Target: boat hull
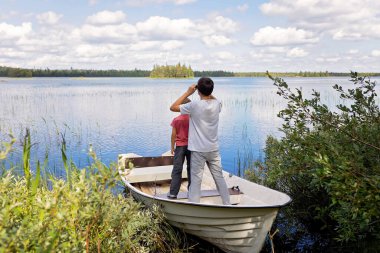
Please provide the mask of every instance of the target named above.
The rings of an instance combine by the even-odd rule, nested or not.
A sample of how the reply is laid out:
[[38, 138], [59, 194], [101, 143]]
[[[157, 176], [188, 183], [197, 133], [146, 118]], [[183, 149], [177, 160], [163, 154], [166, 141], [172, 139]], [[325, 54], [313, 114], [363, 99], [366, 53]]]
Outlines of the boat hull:
[[138, 201], [143, 203], [149, 207], [155, 204], [160, 206], [164, 212], [169, 223], [189, 234], [191, 234], [211, 243], [226, 252], [259, 252], [265, 242], [265, 238], [270, 229], [279, 209], [278, 207], [268, 208], [247, 207], [221, 206], [198, 205], [193, 203], [168, 201], [163, 199], [155, 198], [148, 195], [143, 195], [131, 185], [129, 186], [132, 196]]
[[[132, 196], [138, 201], [148, 206], [159, 205], [165, 214], [169, 223], [187, 233], [198, 237], [218, 247], [225, 252], [258, 253], [263, 246], [266, 237], [280, 208], [290, 203], [291, 198], [285, 194], [263, 186], [248, 181], [244, 179], [223, 171], [227, 186], [231, 189], [237, 188], [239, 193], [230, 197], [232, 205], [222, 205], [220, 195], [202, 195], [200, 203], [189, 202], [186, 197], [173, 200], [166, 197], [170, 185], [164, 182], [171, 179], [172, 166], [163, 166], [166, 159], [162, 158], [153, 160], [160, 162], [160, 166], [131, 168], [130, 163], [137, 163], [138, 155], [130, 153], [119, 155], [119, 174]], [[217, 189], [209, 169], [205, 169], [201, 188], [204, 192]], [[152, 157], [148, 159], [142, 158], [140, 162], [151, 162]]]

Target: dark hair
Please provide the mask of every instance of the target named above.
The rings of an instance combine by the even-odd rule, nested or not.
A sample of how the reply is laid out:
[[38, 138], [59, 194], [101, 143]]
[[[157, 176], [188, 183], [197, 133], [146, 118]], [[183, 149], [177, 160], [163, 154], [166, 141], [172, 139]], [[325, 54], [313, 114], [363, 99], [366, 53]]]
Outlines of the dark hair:
[[209, 96], [212, 92], [214, 87], [214, 83], [211, 78], [205, 77], [203, 77], [199, 79], [197, 84], [197, 88], [200, 93], [205, 96]]

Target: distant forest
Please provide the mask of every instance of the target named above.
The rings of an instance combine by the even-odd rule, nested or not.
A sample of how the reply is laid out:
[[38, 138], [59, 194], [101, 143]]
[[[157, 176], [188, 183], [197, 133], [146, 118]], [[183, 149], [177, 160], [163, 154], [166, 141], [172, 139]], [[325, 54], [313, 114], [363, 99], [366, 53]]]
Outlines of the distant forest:
[[151, 71], [145, 70], [133, 69], [135, 70], [90, 70], [78, 69], [56, 70], [52, 70], [48, 68], [44, 69], [25, 69], [21, 68], [1, 67], [0, 65], [0, 76], [3, 77], [149, 77]]
[[[52, 70], [48, 68], [44, 69], [35, 69], [15, 68], [3, 66], [0, 66], [0, 77], [142, 77], [165, 78], [188, 78], [205, 76], [216, 77], [266, 77], [266, 72], [233, 72], [220, 70], [210, 71], [192, 71], [191, 66], [187, 66], [179, 64], [175, 65], [155, 65], [152, 71], [136, 69], [132, 70], [90, 70], [80, 69]], [[320, 72], [306, 71], [302, 71], [298, 72], [270, 72], [272, 76], [287, 77], [313, 77], [350, 76], [350, 73], [321, 71]], [[380, 76], [380, 72], [371, 72], [367, 73], [360, 73], [360, 75], [369, 76]]]

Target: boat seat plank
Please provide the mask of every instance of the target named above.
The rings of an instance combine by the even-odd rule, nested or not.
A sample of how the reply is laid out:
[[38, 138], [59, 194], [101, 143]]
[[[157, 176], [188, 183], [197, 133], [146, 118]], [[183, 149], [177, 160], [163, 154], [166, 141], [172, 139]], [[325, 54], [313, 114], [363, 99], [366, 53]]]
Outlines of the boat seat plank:
[[136, 157], [126, 158], [125, 161], [125, 168], [134, 168], [151, 167], [173, 165], [173, 161], [174, 157], [172, 156], [161, 156], [159, 157]]
[[[213, 190], [201, 190], [201, 198], [210, 197], [220, 196], [219, 191], [215, 189]], [[187, 199], [188, 197], [188, 192], [179, 192], [177, 196], [177, 199]], [[243, 194], [243, 192], [230, 188], [229, 187], [229, 191], [230, 195], [236, 195]], [[157, 197], [165, 199], [168, 199], [166, 192], [165, 194], [160, 194], [154, 195]]]
[[[168, 165], [166, 166], [144, 167], [131, 169], [127, 175], [124, 177], [131, 183], [153, 182], [168, 180], [171, 180], [171, 175], [173, 167], [172, 165]], [[182, 173], [182, 178], [187, 178], [187, 173], [186, 166], [184, 166]]]

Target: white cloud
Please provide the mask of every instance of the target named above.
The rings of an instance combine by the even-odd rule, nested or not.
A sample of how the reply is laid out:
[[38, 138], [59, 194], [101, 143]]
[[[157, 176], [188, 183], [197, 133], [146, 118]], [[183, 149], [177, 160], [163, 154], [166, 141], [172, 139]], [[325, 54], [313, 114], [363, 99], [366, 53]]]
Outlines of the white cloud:
[[308, 55], [308, 52], [307, 52], [303, 49], [296, 47], [294, 48], [293, 48], [289, 51], [287, 52], [287, 56], [290, 57], [295, 58], [304, 57]]
[[2, 49], [0, 55], [1, 58], [8, 58], [13, 59], [18, 58], [23, 59], [21, 58], [27, 57], [27, 54], [24, 52], [17, 50], [16, 50], [12, 48], [4, 48], [6, 49]]
[[336, 40], [344, 40], [342, 39], [351, 40], [359, 40], [363, 38], [364, 36], [365, 35], [359, 32], [352, 31], [350, 32], [346, 30], [339, 30], [334, 32], [333, 33], [333, 39]]
[[298, 27], [316, 31], [323, 33], [326, 32], [332, 35], [334, 40], [359, 40], [369, 38], [380, 38], [380, 1], [366, 0], [296, 0], [269, 0], [269, 2], [265, 3], [260, 6], [260, 10], [267, 15], [280, 16], [284, 16], [292, 23]]
[[302, 44], [315, 43], [319, 41], [319, 39], [312, 32], [301, 29], [299, 29], [292, 27], [285, 28], [268, 26], [260, 29], [255, 33], [251, 39], [251, 44], [258, 46], [276, 46], [298, 44]]
[[217, 31], [225, 33], [233, 33], [237, 31], [238, 29], [238, 23], [233, 20], [232, 19], [221, 16], [217, 16], [212, 20], [210, 20], [210, 24], [209, 25]]
[[156, 48], [157, 49], [159, 42], [157, 41], [141, 41], [134, 43], [130, 46], [130, 50], [139, 51], [148, 50]]
[[341, 59], [341, 57], [331, 57], [324, 59], [328, 62], [335, 62], [333, 63], [340, 61]]
[[373, 50], [371, 53], [372, 56], [376, 57], [380, 57], [380, 50]]
[[127, 0], [124, 2], [128, 5], [133, 6], [139, 6], [139, 7], [148, 5], [157, 4], [162, 4], [169, 3], [177, 5], [183, 5], [193, 3], [197, 1], [198, 0]]
[[137, 32], [134, 26], [127, 23], [123, 23], [118, 25], [102, 25], [104, 26], [85, 25], [80, 28], [73, 31], [73, 36], [79, 39], [79, 40], [83, 40], [88, 42], [103, 43], [129, 43], [135, 41], [137, 37]]
[[[117, 3], [121, 11], [100, 9], [87, 16], [79, 16], [67, 23], [67, 12], [59, 12], [65, 15], [65, 19], [57, 13], [51, 15], [36, 13], [17, 11], [17, 17], [6, 14], [0, 14], [0, 42], [0, 63], [12, 66], [16, 63], [23, 67], [47, 67], [52, 68], [72, 66], [79, 68], [141, 68], [150, 69], [154, 63], [163, 64], [175, 64], [179, 62], [189, 64], [195, 69], [220, 69], [240, 71], [248, 71], [274, 69], [281, 71], [296, 70], [339, 70], [376, 71], [380, 66], [380, 49], [377, 45], [380, 37], [380, 9], [375, 7], [376, 3], [370, 8], [369, 1], [364, 0], [360, 8], [341, 5], [342, 10], [338, 10], [337, 0], [297, 0], [293, 1], [277, 0], [266, 0], [265, 3], [276, 4], [277, 9], [265, 10], [267, 15], [277, 15], [274, 22], [288, 24], [284, 27], [276, 27], [269, 16], [261, 21], [260, 14], [254, 25], [245, 18], [245, 14], [231, 17], [227, 14], [235, 15], [245, 11], [254, 11], [257, 3], [237, 3], [232, 1], [226, 6], [215, 6], [214, 12], [199, 13], [199, 9], [173, 5], [190, 3], [188, 1], [162, 0], [140, 0], [140, 2], [157, 4], [138, 9], [142, 14], [138, 16], [134, 15], [129, 18], [129, 11], [137, 9], [123, 7], [124, 0]], [[149, 12], [148, 8], [168, 8], [164, 16], [146, 16]], [[100, 8], [100, 0], [87, 0], [82, 4], [88, 7], [93, 4]], [[247, 31], [251, 37], [251, 44], [246, 39]], [[358, 2], [355, 0], [346, 0], [347, 4]], [[357, 41], [355, 43], [343, 41], [349, 39]], [[81, 24], [77, 24], [78, 20], [86, 20]], [[261, 24], [265, 24], [255, 30], [251, 30]], [[38, 20], [45, 25], [36, 25]]]
[[210, 46], [217, 45], [227, 45], [234, 41], [225, 35], [233, 33], [238, 30], [238, 23], [229, 18], [221, 16], [212, 17], [204, 20], [193, 20], [186, 18], [176, 19], [160, 16], [152, 16], [145, 20], [132, 24], [122, 22], [125, 18], [125, 14], [120, 11], [116, 12], [102, 11], [87, 18], [86, 23], [81, 28], [74, 29], [73, 36], [77, 38], [88, 42], [109, 43], [120, 43], [133, 42], [138, 40], [143, 41], [176, 41], [178, 42], [169, 42], [162, 47], [165, 48], [179, 48], [183, 43], [179, 46], [179, 41], [202, 38], [205, 43]]
[[207, 46], [209, 47], [222, 46], [228, 45], [232, 43], [232, 40], [229, 38], [225, 36], [221, 35], [209, 35], [211, 36], [206, 36], [202, 38], [203, 43]]
[[199, 53], [179, 53], [156, 51], [158, 52], [139, 52], [139, 54], [136, 54], [129, 56], [133, 58], [132, 60], [137, 62], [142, 63], [148, 67], [149, 68], [151, 68], [154, 63], [161, 64], [178, 64], [176, 63], [180, 62], [183, 64], [188, 64], [193, 63], [199, 61], [203, 59], [203, 55]]
[[69, 35], [69, 31], [64, 31], [60, 29], [55, 30], [53, 29], [49, 29], [45, 31], [37, 31], [19, 39], [15, 44], [14, 42], [14, 47], [21, 51], [36, 54], [52, 54], [61, 55], [66, 53], [70, 51], [70, 47], [75, 44], [75, 41], [72, 41]]
[[55, 13], [56, 12], [49, 11], [38, 15], [37, 14], [37, 19], [39, 23], [43, 24], [52, 25], [57, 24], [60, 19], [61, 19], [63, 15]]
[[[330, 33], [332, 34], [334, 40], [366, 40], [371, 38], [375, 38], [379, 39], [380, 37], [380, 19], [376, 20], [378, 21], [369, 21], [364, 23], [360, 22], [356, 24], [352, 24], [349, 26], [345, 26], [338, 28], [331, 29]], [[371, 23], [373, 22], [378, 22], [376, 23]], [[379, 15], [380, 17], [380, 12]]]
[[285, 47], [277, 46], [273, 46], [271, 47], [267, 47], [262, 50], [263, 52], [274, 53], [283, 53], [287, 51], [288, 49]]
[[276, 58], [278, 59], [283, 57], [282, 56], [289, 50], [285, 47], [266, 47], [258, 49], [257, 49], [251, 52], [250, 51], [250, 56], [254, 59], [259, 59], [263, 61], [267, 61], [267, 62], [271, 61]]
[[326, 60], [322, 57], [317, 57], [316, 60], [317, 62], [322, 63]]
[[271, 0], [267, 3], [265, 3], [260, 6], [260, 10], [265, 14], [270, 15], [283, 15], [289, 17], [290, 20], [303, 20], [306, 22], [320, 23], [329, 22], [336, 20], [341, 20], [342, 22], [351, 21], [359, 21], [364, 18], [368, 18], [368, 16], [372, 16], [379, 12], [378, 8], [380, 7], [380, 3], [378, 1], [366, 0], [298, 0]]
[[180, 48], [184, 45], [184, 42], [176, 40], [169, 40], [171, 41], [167, 41], [162, 44], [161, 49], [166, 51], [168, 50], [172, 50]]
[[[179, 59], [183, 59], [183, 62], [189, 62], [198, 61], [202, 59], [203, 59], [203, 54], [199, 53], [191, 53], [187, 54], [179, 54], [178, 57]], [[173, 60], [177, 59], [176, 58], [176, 55], [173, 55]]]
[[221, 52], [217, 52], [213, 54], [213, 56], [220, 60], [231, 60], [235, 58], [235, 55], [230, 52], [226, 51], [219, 51]]
[[122, 51], [123, 47], [117, 46], [112, 44], [106, 45], [100, 45], [84, 44], [80, 44], [82, 45], [78, 45], [75, 49], [75, 54], [77, 57], [90, 58], [108, 57], [108, 58], [116, 55], [117, 53]]
[[6, 13], [0, 13], [0, 20], [4, 20], [14, 17], [18, 16], [21, 14], [17, 11], [10, 11]]
[[137, 32], [146, 39], [161, 40], [169, 40], [188, 39], [217, 34], [228, 34], [236, 32], [238, 29], [238, 24], [231, 19], [219, 15], [219, 16], [214, 17], [207, 20], [200, 20], [194, 21], [187, 18], [177, 19], [172, 19], [160, 16], [153, 16], [144, 21], [136, 23]]
[[23, 23], [19, 26], [6, 23], [0, 23], [0, 33], [1, 37], [0, 42], [0, 52], [3, 51], [8, 48], [19, 50], [17, 46], [20, 42], [25, 41], [27, 40], [28, 36], [30, 36], [33, 32], [31, 23]]
[[174, 0], [174, 3], [178, 5], [180, 5], [192, 3], [198, 1], [196, 0]]
[[196, 32], [196, 27], [194, 23], [189, 19], [170, 19], [166, 17], [156, 16], [152, 16], [145, 21], [136, 23], [136, 28], [140, 34], [148, 38], [163, 39], [182, 39], [187, 38], [194, 37]]
[[243, 5], [238, 5], [237, 8], [238, 11], [243, 12], [247, 11], [249, 7], [249, 5], [247, 4], [241, 4]]
[[250, 52], [250, 54], [251, 58], [255, 60], [259, 60], [265, 62], [272, 61], [270, 60], [276, 57], [274, 54], [266, 54], [261, 52], [253, 51], [254, 52]]
[[126, 16], [122, 11], [116, 11], [114, 12], [105, 10], [97, 13], [93, 15], [88, 17], [86, 21], [87, 21], [87, 23], [95, 25], [102, 25], [119, 24], [123, 22], [125, 20]]
[[239, 30], [239, 24], [235, 21], [229, 18], [219, 15], [210, 15], [208, 19], [204, 20], [198, 20], [194, 23], [195, 27], [193, 33], [194, 37], [198, 38], [198, 37], [214, 35], [224, 35], [228, 34], [229, 35], [235, 33]]
[[32, 24], [30, 23], [22, 23], [21, 26], [17, 26], [5, 23], [0, 23], [0, 32], [1, 36], [0, 45], [2, 42], [2, 40], [7, 39], [18, 39], [32, 32]]
[[341, 60], [341, 57], [337, 56], [323, 56], [325, 57], [320, 57], [316, 58], [316, 61], [322, 63], [335, 63]]
[[[260, 9], [264, 14], [271, 15], [289, 15], [295, 13], [302, 15], [302, 17], [314, 17], [324, 15], [332, 12], [328, 9], [326, 5], [327, 1], [323, 1], [313, 0], [294, 1], [290, 0], [271, 0], [267, 3], [263, 3], [260, 7]], [[340, 2], [339, 1], [334, 2]], [[329, 1], [332, 2], [334, 1]]]
[[134, 54], [129, 57], [134, 58], [131, 60], [148, 63], [150, 62], [150, 65], [152, 65], [152, 63], [160, 63], [158, 62], [161, 58], [163, 64], [166, 60], [167, 62], [167, 55], [165, 55], [165, 53], [157, 51], [158, 52], [139, 52], [138, 54]]

